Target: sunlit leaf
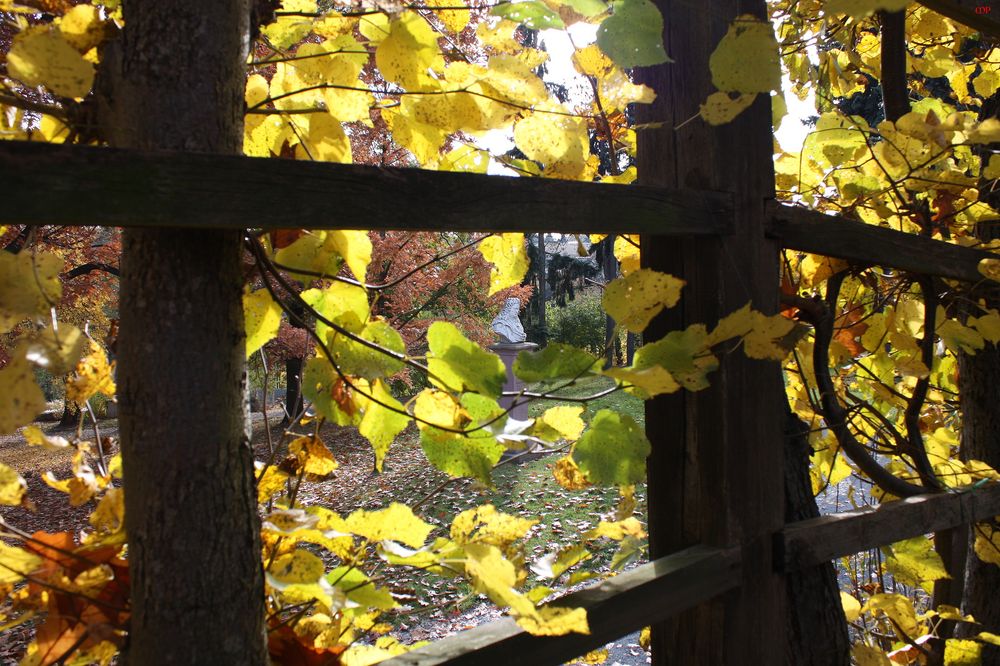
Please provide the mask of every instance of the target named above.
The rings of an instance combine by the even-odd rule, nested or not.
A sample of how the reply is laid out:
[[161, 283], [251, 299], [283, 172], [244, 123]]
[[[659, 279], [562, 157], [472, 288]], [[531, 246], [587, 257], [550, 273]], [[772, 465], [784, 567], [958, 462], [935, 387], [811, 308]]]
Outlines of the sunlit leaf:
[[23, 580], [24, 576], [30, 574], [42, 565], [43, 559], [29, 551], [9, 545], [0, 540], [0, 585], [17, 583]]
[[539, 30], [553, 28], [564, 28], [565, 25], [559, 15], [544, 4], [536, 0], [526, 0], [526, 1], [498, 4], [493, 7], [490, 13], [523, 25], [529, 29]]
[[25, 252], [15, 254], [8, 252], [0, 252], [0, 333], [10, 330], [14, 325], [27, 318], [48, 315], [51, 308], [59, 304], [62, 290], [59, 274], [62, 270], [63, 260], [53, 254]]
[[645, 478], [646, 458], [651, 453], [651, 446], [643, 430], [630, 416], [602, 408], [594, 417], [589, 427], [575, 445], [572, 456], [574, 460], [589, 481], [599, 485], [624, 485], [642, 482]]
[[601, 361], [589, 351], [564, 343], [552, 342], [540, 351], [535, 352], [523, 351], [518, 354], [513, 366], [514, 374], [522, 380], [529, 383], [558, 380], [574, 380], [598, 370]]
[[289, 443], [289, 452], [299, 459], [300, 467], [308, 474], [319, 476], [325, 476], [337, 469], [338, 464], [333, 455], [324, 443], [319, 438], [312, 436], [301, 436]]
[[409, 506], [395, 502], [385, 509], [373, 511], [358, 510], [352, 513], [346, 518], [345, 527], [347, 531], [372, 541], [392, 540], [411, 547], [417, 548], [423, 545], [433, 527], [415, 515]]
[[529, 263], [525, 247], [524, 235], [520, 233], [504, 233], [491, 236], [480, 242], [479, 249], [485, 259], [492, 264], [489, 295], [521, 283], [528, 268]]
[[733, 97], [727, 92], [718, 91], [711, 94], [699, 108], [699, 113], [704, 120], [711, 125], [721, 125], [730, 122], [751, 105], [756, 98], [756, 93], [743, 94]]
[[655, 316], [666, 307], [673, 307], [678, 301], [685, 282], [678, 278], [649, 269], [640, 269], [623, 278], [619, 278], [610, 283], [604, 291], [602, 301], [605, 311], [630, 332], [641, 333]]
[[243, 296], [243, 304], [246, 334], [246, 357], [248, 358], [265, 344], [277, 336], [280, 324], [282, 311], [280, 306], [275, 302], [267, 289], [262, 288], [252, 292], [246, 291]]
[[944, 662], [945, 666], [979, 666], [981, 663], [982, 644], [976, 641], [961, 639], [949, 638], [945, 640]]
[[81, 358], [74, 370], [66, 379], [66, 399], [81, 405], [98, 393], [111, 397], [115, 395], [116, 387], [114, 381], [114, 363], [109, 363], [104, 348], [91, 339], [87, 355]]
[[36, 416], [44, 411], [46, 406], [45, 398], [35, 379], [34, 368], [22, 357], [16, 357], [0, 370], [0, 396], [5, 396], [0, 402], [0, 434], [12, 434], [20, 426], [31, 422]]
[[430, 351], [427, 362], [433, 384], [456, 392], [467, 391], [474, 391], [493, 397], [499, 396], [506, 380], [506, 370], [502, 360], [496, 355], [485, 351], [464, 336], [458, 328], [449, 322], [437, 321], [428, 328], [427, 339]]
[[95, 72], [93, 66], [56, 30], [40, 24], [15, 35], [7, 57], [8, 74], [29, 86], [43, 85], [56, 95], [74, 98], [81, 98], [87, 95], [92, 86]]
[[381, 472], [386, 454], [397, 435], [405, 429], [410, 419], [403, 411], [403, 405], [390, 394], [382, 380], [375, 380], [371, 386], [372, 395], [378, 403], [373, 400], [363, 400], [363, 415], [359, 428], [359, 433], [371, 442], [375, 458], [375, 468]]
[[17, 506], [21, 504], [27, 489], [27, 485], [24, 479], [12, 468], [0, 462], [0, 505], [4, 505]]

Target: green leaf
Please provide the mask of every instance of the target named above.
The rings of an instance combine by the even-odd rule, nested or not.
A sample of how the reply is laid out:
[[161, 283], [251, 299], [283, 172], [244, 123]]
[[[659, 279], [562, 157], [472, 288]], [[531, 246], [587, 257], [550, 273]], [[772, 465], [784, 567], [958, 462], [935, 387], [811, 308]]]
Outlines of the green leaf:
[[[374, 454], [376, 469], [381, 472], [384, 459], [395, 437], [406, 427], [410, 420], [408, 416], [391, 410], [370, 400], [363, 400], [363, 415], [359, 428], [359, 433], [371, 442]], [[404, 407], [387, 390], [382, 380], [376, 380], [371, 387], [372, 395], [381, 402], [402, 411]]]
[[377, 608], [381, 610], [388, 610], [397, 606], [396, 602], [389, 591], [384, 588], [377, 588], [363, 572], [355, 567], [340, 566], [334, 569], [326, 576], [328, 582], [343, 590], [349, 600], [364, 608]]
[[566, 0], [565, 4], [581, 15], [587, 18], [591, 18], [600, 14], [608, 10], [608, 5], [602, 0]]
[[617, 323], [634, 333], [641, 333], [655, 316], [666, 307], [673, 307], [678, 301], [685, 282], [679, 278], [649, 269], [639, 269], [613, 281], [605, 288], [602, 300], [602, 304], [607, 314], [613, 317]]
[[534, 0], [530, 0], [523, 2], [497, 4], [490, 13], [495, 16], [499, 16], [523, 25], [527, 28], [539, 30], [553, 28], [564, 28], [565, 25], [559, 15], [541, 2]]
[[594, 416], [589, 428], [575, 445], [572, 455], [573, 459], [590, 482], [601, 485], [628, 485], [645, 481], [646, 459], [651, 451], [651, 446], [642, 429], [630, 416], [603, 409]]
[[[355, 340], [334, 332], [329, 339], [334, 361], [344, 374], [362, 377], [369, 380], [392, 375], [404, 368], [403, 361], [380, 350], [375, 349]], [[383, 320], [377, 319], [368, 323], [360, 333], [360, 337], [386, 350], [400, 354], [405, 354], [405, 343], [399, 333]]]
[[243, 296], [243, 303], [246, 334], [246, 357], [248, 358], [255, 352], [277, 335], [281, 319], [281, 308], [273, 299], [267, 289], [263, 288], [253, 292], [246, 291]]
[[[636, 351], [632, 369], [637, 371], [655, 367], [661, 367], [670, 373], [673, 378], [688, 390], [695, 391], [704, 389], [709, 385], [706, 375], [718, 367], [718, 359], [708, 352], [708, 335], [704, 326], [700, 324], [693, 324], [683, 331], [671, 331], [663, 339], [645, 345]], [[635, 381], [638, 385], [646, 390], [646, 383], [637, 377], [626, 377], [630, 381]], [[654, 375], [649, 381], [656, 380]], [[668, 384], [662, 388], [669, 388]]]
[[429, 346], [428, 363], [432, 384], [455, 392], [474, 391], [492, 397], [498, 397], [502, 391], [506, 378], [506, 370], [499, 356], [485, 351], [464, 336], [458, 328], [451, 323], [439, 321], [432, 324], [428, 330], [427, 338]]
[[[304, 397], [313, 403], [318, 413], [338, 425], [357, 425], [360, 414], [343, 408], [334, 397], [339, 378], [332, 366], [325, 357], [314, 357], [307, 360], [304, 368], [302, 384], [302, 392]], [[341, 389], [348, 389], [344, 384], [339, 383]]]
[[619, 66], [624, 69], [636, 67], [650, 66], [672, 61], [666, 54], [663, 44], [663, 18], [656, 6], [649, 0], [619, 0], [613, 3], [613, 14], [603, 21], [597, 32], [597, 43], [601, 50]]
[[490, 475], [493, 468], [500, 459], [506, 448], [494, 438], [481, 433], [486, 431], [478, 431], [471, 436], [464, 436], [430, 427], [422, 427], [421, 432], [421, 446], [428, 461], [437, 468], [453, 477], [472, 477], [489, 486], [492, 482]]
[[735, 19], [710, 57], [709, 65], [713, 82], [721, 91], [746, 93], [760, 93], [772, 90], [781, 90], [781, 70], [779, 60], [779, 49], [772, 25], [751, 15], [741, 15]]
[[529, 383], [545, 381], [570, 380], [596, 372], [599, 368], [600, 360], [594, 355], [584, 349], [561, 343], [551, 343], [540, 351], [534, 352], [523, 351], [519, 353], [513, 365], [513, 373], [522, 380]]

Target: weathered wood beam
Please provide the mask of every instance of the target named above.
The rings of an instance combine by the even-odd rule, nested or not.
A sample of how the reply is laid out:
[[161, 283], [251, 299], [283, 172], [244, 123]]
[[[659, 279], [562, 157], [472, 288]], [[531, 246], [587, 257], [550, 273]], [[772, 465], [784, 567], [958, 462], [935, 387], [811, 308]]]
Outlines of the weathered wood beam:
[[560, 664], [638, 629], [692, 607], [735, 587], [739, 582], [740, 559], [739, 551], [695, 546], [639, 567], [584, 590], [563, 597], [557, 603], [562, 606], [587, 608], [590, 635], [573, 634], [556, 637], [542, 637], [529, 635], [508, 618], [456, 634], [427, 646], [383, 662], [384, 666], [428, 666], [447, 662], [451, 666], [470, 664], [477, 666], [507, 666], [520, 663], [540, 666]]
[[722, 193], [471, 174], [174, 152], [150, 152], [6, 141], [0, 143], [0, 179], [4, 184], [4, 205], [0, 211], [0, 223], [151, 227], [156, 226], [211, 228], [339, 228], [476, 231], [522, 231], [680, 234], [702, 236], [728, 233], [732, 226], [732, 196]]
[[985, 34], [1000, 38], [1000, 15], [991, 11], [980, 13], [975, 11], [975, 7], [985, 7], [989, 9], [997, 9], [989, 6], [993, 4], [984, 0], [972, 1], [966, 0], [960, 3], [953, 0], [917, 0], [918, 4]]
[[805, 209], [772, 202], [768, 206], [767, 235], [776, 239], [786, 248], [815, 253], [859, 263], [895, 268], [911, 272], [978, 283], [985, 278], [976, 269], [982, 258], [998, 256], [989, 252], [959, 246], [927, 237], [895, 231]]
[[876, 509], [868, 508], [825, 516], [788, 525], [775, 537], [776, 566], [790, 572], [819, 564], [836, 558], [910, 538], [986, 519], [1000, 514], [1000, 483], [986, 487], [962, 492], [923, 495], [883, 504]]

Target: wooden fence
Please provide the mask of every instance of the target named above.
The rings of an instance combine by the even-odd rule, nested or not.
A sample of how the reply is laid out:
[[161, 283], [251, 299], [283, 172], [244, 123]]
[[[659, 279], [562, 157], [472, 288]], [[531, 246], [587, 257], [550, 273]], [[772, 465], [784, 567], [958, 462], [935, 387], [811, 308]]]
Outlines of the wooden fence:
[[[707, 77], [709, 55], [733, 17], [748, 10], [764, 16], [764, 1], [722, 0], [710, 4], [662, 0], [657, 4], [669, 19], [665, 37], [669, 52], [683, 54], [683, 61], [638, 72], [661, 96], [638, 117], [661, 127], [639, 134], [639, 167], [644, 186], [615, 186], [183, 153], [148, 152], [0, 141], [0, 181], [5, 185], [0, 223], [217, 228], [353, 228], [642, 233], [643, 264], [684, 276], [690, 293], [679, 310], [654, 326], [660, 331], [698, 321], [711, 321], [750, 300], [765, 310], [776, 306], [778, 251], [781, 247], [968, 282], [980, 280], [976, 265], [988, 253], [773, 203], [770, 107], [765, 95], [732, 124], [718, 128], [688, 121], [713, 87]], [[780, 382], [773, 364], [726, 358], [710, 391], [656, 400], [647, 416], [647, 432], [655, 447], [649, 466], [649, 502], [652, 562], [560, 600], [589, 610], [590, 636], [533, 637], [507, 619], [468, 631], [391, 660], [389, 664], [557, 664], [647, 625], [654, 624], [654, 661], [691, 664], [780, 663], [784, 660], [784, 575], [840, 556], [1000, 514], [1000, 486], [917, 497], [868, 509], [785, 525], [782, 514], [783, 452]], [[967, 12], [954, 3], [929, 1], [965, 19]], [[671, 631], [665, 620], [686, 616], [685, 631]]]

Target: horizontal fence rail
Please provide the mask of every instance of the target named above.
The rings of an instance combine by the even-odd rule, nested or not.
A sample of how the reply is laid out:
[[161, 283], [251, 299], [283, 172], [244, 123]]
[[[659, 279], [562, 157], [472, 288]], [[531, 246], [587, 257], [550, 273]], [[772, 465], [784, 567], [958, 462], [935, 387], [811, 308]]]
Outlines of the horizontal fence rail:
[[695, 546], [608, 579], [590, 588], [565, 596], [558, 601], [559, 605], [587, 608], [591, 633], [553, 637], [531, 636], [508, 618], [468, 630], [383, 662], [384, 666], [429, 666], [433, 664], [492, 666], [559, 664], [603, 645], [617, 638], [695, 606], [737, 586], [739, 579], [740, 557], [738, 550]]
[[630, 185], [607, 185], [537, 178], [518, 178], [477, 174], [175, 152], [152, 152], [0, 140], [0, 180], [5, 184], [0, 223], [112, 226], [146, 226], [220, 228], [393, 229], [414, 230], [639, 233], [704, 236], [726, 234], [732, 230], [732, 195], [706, 191], [676, 190]]
[[836, 558], [910, 538], [955, 527], [1000, 515], [1000, 483], [981, 488], [965, 491], [922, 495], [882, 504], [877, 508], [865, 508], [854, 511], [828, 515], [788, 525], [776, 538], [775, 550], [778, 568], [789, 572], [823, 563]]
[[989, 252], [963, 247], [931, 238], [878, 227], [802, 208], [771, 202], [768, 206], [768, 234], [786, 248], [819, 254], [865, 264], [896, 268], [912, 272], [972, 282], [976, 282], [986, 279], [976, 270], [980, 259], [999, 256]]

